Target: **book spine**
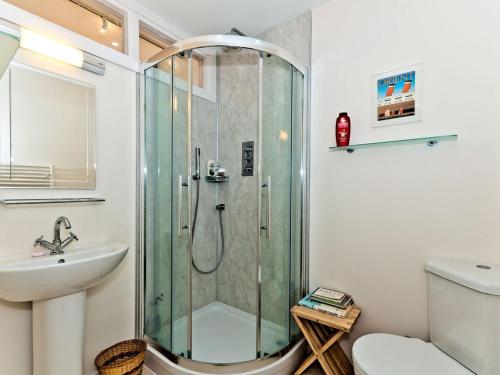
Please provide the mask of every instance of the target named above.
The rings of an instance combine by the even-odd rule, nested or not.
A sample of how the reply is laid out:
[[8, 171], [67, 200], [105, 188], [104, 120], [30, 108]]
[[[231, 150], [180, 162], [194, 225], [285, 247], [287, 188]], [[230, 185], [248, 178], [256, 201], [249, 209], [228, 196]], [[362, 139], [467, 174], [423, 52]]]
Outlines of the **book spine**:
[[338, 313], [321, 308], [321, 306], [313, 306], [313, 309], [327, 314], [341, 318], [343, 318], [346, 316], [347, 312], [347, 309], [346, 312]]
[[323, 303], [328, 305], [340, 308], [345, 308], [351, 304], [353, 303], [353, 299], [349, 297], [346, 301], [340, 301], [340, 302], [328, 300], [323, 298], [320, 298], [313, 296], [310, 297], [311, 300], [319, 303]]

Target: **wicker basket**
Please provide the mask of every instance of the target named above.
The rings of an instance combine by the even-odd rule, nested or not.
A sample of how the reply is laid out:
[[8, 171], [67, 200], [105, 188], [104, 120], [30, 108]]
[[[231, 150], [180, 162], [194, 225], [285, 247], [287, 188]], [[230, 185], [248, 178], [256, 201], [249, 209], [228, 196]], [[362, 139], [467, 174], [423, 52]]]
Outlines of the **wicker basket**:
[[118, 343], [102, 351], [95, 359], [95, 365], [97, 368], [100, 375], [141, 375], [144, 361], [145, 353], [147, 345], [144, 340], [133, 339], [135, 340], [129, 340]]

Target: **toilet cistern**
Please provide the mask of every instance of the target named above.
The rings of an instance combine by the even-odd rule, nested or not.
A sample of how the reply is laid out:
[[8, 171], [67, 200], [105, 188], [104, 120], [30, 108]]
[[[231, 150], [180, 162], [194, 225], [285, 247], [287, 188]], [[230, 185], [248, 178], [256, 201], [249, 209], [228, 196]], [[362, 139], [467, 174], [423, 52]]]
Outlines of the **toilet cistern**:
[[62, 241], [60, 235], [60, 227], [63, 223], [66, 229], [71, 229], [72, 227], [68, 217], [62, 216], [55, 220], [54, 229], [54, 238], [52, 242], [49, 242], [43, 239], [43, 234], [35, 240], [33, 246], [35, 247], [39, 245], [49, 250], [50, 250], [50, 255], [57, 255], [64, 254], [63, 249], [68, 246], [71, 242], [80, 240], [74, 233], [70, 231], [68, 237]]
[[473, 261], [453, 259], [430, 259], [424, 264], [427, 275], [428, 318], [429, 324], [430, 342], [383, 333], [375, 333], [364, 336], [355, 341], [352, 349], [355, 375], [471, 375], [475, 374], [488, 375], [500, 375], [500, 358], [497, 351], [500, 346], [500, 322], [497, 315], [500, 310], [500, 266]]

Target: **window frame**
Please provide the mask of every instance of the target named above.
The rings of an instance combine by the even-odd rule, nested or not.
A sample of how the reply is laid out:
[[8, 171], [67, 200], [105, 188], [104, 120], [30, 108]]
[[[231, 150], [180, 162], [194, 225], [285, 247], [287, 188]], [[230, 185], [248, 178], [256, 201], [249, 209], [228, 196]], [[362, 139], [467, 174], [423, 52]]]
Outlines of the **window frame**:
[[[145, 65], [140, 62], [139, 55], [139, 22], [143, 22], [166, 36], [173, 41], [178, 41], [190, 38], [192, 34], [173, 24], [136, 2], [126, 3], [122, 0], [98, 0], [104, 5], [124, 15], [125, 39], [124, 37], [125, 54], [75, 32], [38, 16], [5, 1], [0, 0], [0, 13], [2, 18], [19, 26], [36, 32], [70, 46], [78, 49], [121, 67], [144, 75]], [[210, 67], [205, 69], [205, 95], [199, 95], [215, 101], [215, 77], [207, 78], [207, 74], [213, 71]]]
[[[104, 1], [98, 0], [60, 0], [46, 8], [30, 0], [3, 0], [8, 4], [45, 21], [83, 37], [88, 39], [100, 45], [124, 54], [128, 54], [128, 44], [126, 39], [127, 31], [126, 13], [122, 10], [118, 9]], [[105, 21], [108, 27], [105, 31], [101, 31], [101, 23], [103, 26]], [[55, 6], [60, 6], [61, 10], [54, 13]], [[84, 19], [85, 22], [80, 22], [74, 18]], [[72, 17], [66, 17], [66, 11]]]
[[[216, 78], [215, 57], [210, 55], [204, 54], [200, 51], [196, 51], [198, 52], [192, 56], [194, 58], [201, 62], [201, 79], [203, 83], [202, 87], [193, 84], [193, 94], [197, 96], [216, 103]], [[177, 42], [172, 38], [170, 38], [161, 31], [154, 27], [153, 27], [147, 22], [141, 19], [139, 22], [139, 35], [138, 39], [142, 38], [160, 48], [167, 48]], [[176, 81], [176, 87], [187, 92], [187, 81], [179, 78]], [[144, 74], [145, 63], [147, 62], [141, 62], [141, 70]], [[170, 82], [170, 76], [167, 72], [164, 80]]]

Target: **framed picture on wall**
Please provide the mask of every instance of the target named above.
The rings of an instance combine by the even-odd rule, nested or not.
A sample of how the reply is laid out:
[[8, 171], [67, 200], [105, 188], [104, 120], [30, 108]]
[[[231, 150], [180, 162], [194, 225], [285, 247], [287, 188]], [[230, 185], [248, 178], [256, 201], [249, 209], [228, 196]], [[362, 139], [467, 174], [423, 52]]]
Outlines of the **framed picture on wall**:
[[422, 120], [422, 64], [416, 65], [374, 75], [372, 81], [373, 98], [372, 113], [372, 126], [376, 127], [417, 122]]

